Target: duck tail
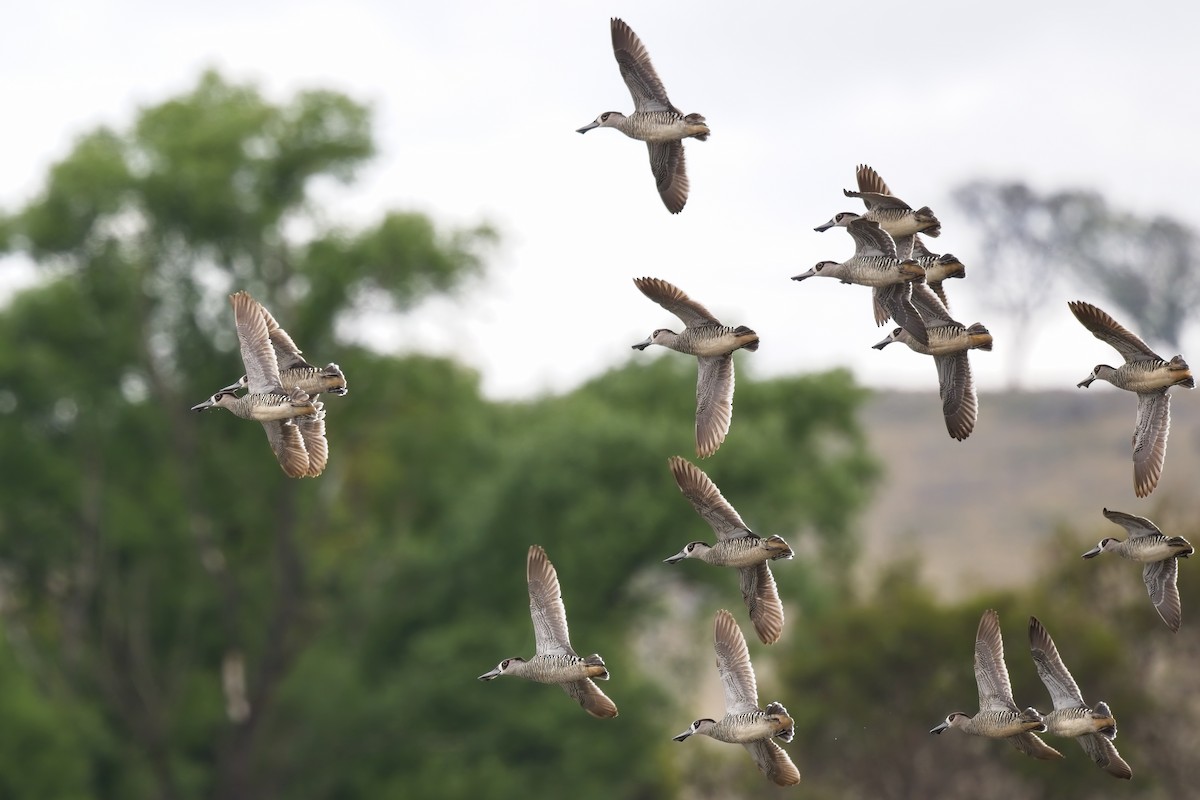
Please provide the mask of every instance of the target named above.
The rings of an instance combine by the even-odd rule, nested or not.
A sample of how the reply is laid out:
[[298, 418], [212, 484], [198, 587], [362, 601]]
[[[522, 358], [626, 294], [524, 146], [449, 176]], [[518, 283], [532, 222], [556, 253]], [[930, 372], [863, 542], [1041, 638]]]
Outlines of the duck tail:
[[587, 668], [586, 671], [588, 677], [595, 678], [602, 680], [608, 680], [610, 676], [608, 671], [602, 658], [599, 654], [592, 654], [582, 659]]
[[295, 407], [313, 407], [313, 402], [309, 395], [298, 387], [293, 387], [289, 397], [290, 404]]
[[745, 326], [739, 326], [734, 329], [734, 333], [739, 339], [746, 338], [749, 340], [745, 343], [740, 345], [740, 349], [745, 349], [753, 352], [757, 350], [759, 345], [759, 341], [757, 333], [751, 329]]
[[1024, 710], [1018, 717], [1019, 721], [1029, 726], [1026, 730], [1032, 732], [1045, 732], [1047, 729], [1042, 716], [1036, 709], [1029, 707]]
[[1195, 380], [1191, 373], [1188, 365], [1181, 355], [1175, 355], [1170, 360], [1168, 364], [1168, 368], [1171, 372], [1180, 373], [1184, 373], [1176, 380], [1174, 385], [1179, 385], [1191, 388], [1195, 388]]
[[951, 254], [944, 254], [937, 259], [939, 264], [946, 268], [945, 278], [966, 278], [966, 268], [958, 258]]
[[1110, 740], [1115, 739], [1117, 730], [1116, 721], [1107, 703], [1100, 701], [1092, 708], [1092, 717], [1097, 726], [1096, 731]]
[[980, 323], [974, 323], [967, 328], [967, 332], [970, 338], [972, 348], [991, 351], [993, 347], [993, 342], [991, 334], [985, 326]]
[[924, 279], [926, 270], [915, 261], [910, 259], [901, 262], [899, 265], [899, 272], [905, 279], [918, 282]]
[[1175, 556], [1178, 558], [1186, 558], [1194, 553], [1194, 549], [1188, 540], [1180, 536], [1172, 536], [1167, 539], [1168, 546], [1175, 548], [1186, 548]]
[[688, 134], [689, 137], [697, 139], [701, 141], [706, 141], [710, 134], [710, 130], [706, 124], [706, 120], [704, 116], [696, 113], [685, 115], [684, 122], [691, 126], [695, 126], [697, 130]]
[[915, 219], [920, 223], [930, 225], [920, 231], [920, 234], [931, 237], [938, 237], [940, 234], [940, 223], [934, 214], [928, 206], [924, 206], [914, 212]]
[[793, 719], [782, 704], [777, 701], [773, 701], [765, 707], [764, 713], [770, 715], [778, 715], [786, 719], [786, 727], [774, 736], [786, 742], [790, 742], [794, 736], [794, 723]]
[[347, 384], [344, 374], [339, 366], [332, 362], [322, 369], [320, 374], [323, 379], [327, 391], [336, 395], [344, 395], [348, 393]]
[[791, 548], [783, 538], [777, 535], [772, 535], [763, 540], [763, 546], [771, 555], [771, 560], [786, 559], [792, 559], [794, 554]]

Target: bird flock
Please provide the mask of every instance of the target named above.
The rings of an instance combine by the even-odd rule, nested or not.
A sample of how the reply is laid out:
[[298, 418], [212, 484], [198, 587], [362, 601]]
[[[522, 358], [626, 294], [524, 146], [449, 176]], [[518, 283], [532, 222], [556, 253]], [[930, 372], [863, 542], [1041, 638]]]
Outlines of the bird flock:
[[[980, 323], [964, 325], [952, 318], [943, 281], [966, 276], [965, 266], [954, 255], [930, 253], [922, 237], [939, 237], [942, 225], [927, 206], [914, 209], [897, 197], [874, 169], [862, 164], [856, 170], [857, 190], [844, 190], [844, 196], [863, 200], [865, 213], [839, 212], [814, 231], [844, 228], [854, 242], [854, 254], [842, 261], [823, 260], [792, 280], [825, 277], [872, 288], [872, 311], [877, 326], [892, 320], [897, 325], [875, 348], [898, 342], [934, 359], [947, 433], [962, 442], [973, 432], [979, 411], [967, 352], [992, 349], [992, 334]], [[192, 409], [225, 408], [238, 417], [260, 421], [282, 470], [292, 478], [319, 477], [330, 458], [321, 393], [346, 395], [346, 379], [338, 365], [312, 366], [267, 309], [242, 290], [230, 296], [245, 375]], [[1106, 703], [1087, 704], [1045, 627], [1035, 616], [1029, 619], [1030, 652], [1037, 672], [1050, 694], [1053, 710], [1044, 714], [1032, 707], [1020, 708], [1012, 697], [997, 612], [989, 609], [981, 617], [973, 650], [979, 713], [951, 712], [931, 733], [952, 729], [1011, 742], [1022, 753], [1041, 760], [1061, 759], [1063, 754], [1039, 739], [1039, 732], [1075, 739], [1099, 767], [1116, 778], [1131, 779], [1132, 770], [1115, 749], [1116, 719]], [[769, 561], [793, 559], [793, 551], [781, 536], [754, 534], [704, 471], [680, 456], [670, 456], [667, 463], [681, 493], [716, 534], [714, 544], [693, 540], [663, 562], [671, 565], [690, 558], [736, 570], [749, 619], [764, 646], [780, 641], [785, 613]], [[727, 326], [675, 285], [657, 277], [634, 278], [636, 289], [684, 323], [681, 332], [659, 327], [633, 349], [657, 345], [698, 358], [695, 435], [697, 457], [715, 454], [730, 431], [734, 385], [733, 351], [758, 349], [759, 337], [749, 326]], [[647, 143], [652, 174], [663, 203], [672, 215], [683, 211], [689, 191], [682, 140], [709, 138], [710, 130], [703, 115], [683, 113], [672, 104], [642, 42], [626, 23], [613, 17], [610, 28], [615, 59], [635, 104], [632, 114], [606, 111], [577, 132], [609, 127]], [[1079, 388], [1101, 379], [1139, 396], [1133, 448], [1135, 494], [1142, 499], [1154, 491], [1163, 469], [1169, 424], [1169, 387], [1195, 387], [1188, 365], [1179, 354], [1167, 361], [1095, 305], [1073, 300], [1068, 308], [1086, 328], [1124, 357], [1122, 366], [1096, 365]], [[696, 718], [675, 740], [701, 735], [744, 746], [766, 778], [783, 787], [799, 783], [801, 775], [786, 751], [773, 740], [792, 741], [795, 722], [780, 702], [759, 705], [756, 679], [745, 637], [730, 611], [715, 613], [713, 647], [726, 702], [723, 718]], [[611, 677], [601, 655], [579, 656], [571, 645], [558, 574], [542, 546], [531, 545], [525, 564], [536, 650], [533, 658], [508, 657], [478, 679], [486, 682], [506, 674], [560, 686], [593, 717], [617, 717], [617, 706], [594, 682]], [[1143, 579], [1153, 605], [1171, 632], [1179, 629], [1182, 616], [1177, 584], [1178, 559], [1190, 556], [1194, 548], [1182, 537], [1165, 535], [1149, 519], [1105, 508], [1103, 516], [1126, 529], [1127, 539], [1105, 538], [1083, 558], [1109, 552], [1144, 564]]]

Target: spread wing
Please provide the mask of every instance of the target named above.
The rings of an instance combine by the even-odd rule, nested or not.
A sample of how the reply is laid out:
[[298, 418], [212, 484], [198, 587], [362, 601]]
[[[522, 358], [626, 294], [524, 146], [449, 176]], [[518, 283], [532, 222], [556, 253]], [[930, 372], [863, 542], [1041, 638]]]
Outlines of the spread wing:
[[884, 195], [893, 195], [893, 193], [877, 172], [870, 166], [864, 164], [857, 166], [856, 173], [856, 180], [860, 192], [866, 192]]
[[1105, 508], [1102, 512], [1106, 518], [1122, 526], [1131, 538], [1156, 535], [1163, 535], [1160, 529], [1149, 519]]
[[716, 614], [714, 624], [714, 647], [716, 654], [716, 665], [724, 689], [726, 712], [732, 714], [758, 711], [756, 682], [745, 639], [733, 617], [727, 610], [721, 609]]
[[927, 281], [928, 286], [932, 290], [943, 305], [948, 309], [948, 300], [941, 280], [937, 280], [933, 281]]
[[915, 259], [932, 258], [936, 255], [929, 251], [918, 234], [911, 234], [912, 243], [911, 258]]
[[1178, 562], [1177, 558], [1169, 558], [1161, 561], [1146, 563], [1143, 568], [1143, 578], [1150, 598], [1166, 625], [1173, 631], [1178, 631], [1181, 624], [1182, 610], [1177, 584]]
[[742, 595], [759, 638], [765, 644], [772, 644], [780, 638], [784, 622], [784, 611], [773, 576], [768, 564], [764, 561], [754, 566], [739, 568]]
[[1077, 319], [1097, 338], [1109, 344], [1128, 362], [1154, 359], [1163, 360], [1137, 336], [1119, 324], [1108, 314], [1094, 305], [1081, 301], [1069, 301], [1068, 306]]
[[707, 325], [720, 325], [719, 321], [704, 307], [691, 299], [679, 288], [662, 279], [642, 277], [633, 280], [635, 284], [643, 294], [676, 316], [688, 327], [695, 327]]
[[1155, 489], [1163, 468], [1170, 421], [1170, 397], [1165, 388], [1156, 392], [1138, 393], [1138, 407], [1136, 427], [1133, 438], [1133, 450], [1135, 494], [1139, 497], [1146, 497]]
[[854, 239], [856, 247], [855, 256], [862, 257], [885, 257], [895, 259], [897, 255], [895, 243], [891, 236], [881, 228], [877, 222], [861, 217], [853, 220], [845, 228]]
[[1004, 660], [1003, 647], [997, 612], [990, 609], [983, 613], [977, 632], [974, 665], [979, 697], [980, 711], [997, 710], [1019, 711], [1012, 698], [1012, 690]]
[[911, 289], [911, 300], [927, 327], [937, 327], [947, 325], [961, 325], [952, 318], [942, 299], [924, 283], [914, 282], [908, 282]]
[[271, 447], [287, 477], [298, 478], [308, 476], [310, 469], [310, 460], [303, 436], [295, 418], [286, 420], [270, 420], [262, 423]]
[[878, 174], [870, 167], [866, 165], [860, 165], [856, 172], [856, 177], [859, 191], [844, 190], [845, 196], [861, 198], [869, 211], [887, 208], [895, 209], [910, 210], [910, 206], [893, 194], [890, 189]]
[[683, 144], [681, 140], [674, 140], [667, 142], [647, 142], [651, 168], [660, 197], [671, 214], [677, 214], [684, 208], [689, 194], [689, 181], [687, 176]]
[[561, 684], [565, 692], [579, 703], [590, 715], [600, 718], [612, 718], [619, 714], [616, 706], [591, 679], [585, 678], [580, 680]]
[[305, 475], [309, 477], [318, 477], [324, 470], [328, 460], [328, 444], [325, 433], [325, 415], [323, 403], [315, 402], [316, 414], [295, 418], [295, 424], [301, 436], [308, 459], [308, 468]]
[[564, 655], [577, 656], [570, 644], [566, 615], [557, 573], [542, 547], [535, 545], [529, 548], [527, 560], [527, 577], [530, 600], [530, 609], [535, 635], [536, 655]]
[[705, 458], [715, 453], [725, 439], [731, 424], [734, 387], [734, 371], [732, 353], [721, 356], [698, 356], [696, 431], [697, 455]]
[[1086, 707], [1076, 682], [1062, 661], [1051, 637], [1036, 617], [1030, 617], [1029, 634], [1031, 653], [1038, 674], [1051, 696], [1054, 709]]
[[876, 322], [882, 324], [879, 318], [881, 307], [885, 315], [884, 322], [889, 317], [921, 344], [928, 344], [927, 322], [923, 318], [914, 304], [912, 294], [912, 282], [907, 282], [873, 288]]
[[736, 511], [725, 499], [712, 481], [704, 472], [687, 460], [673, 455], [669, 460], [670, 468], [680, 490], [697, 512], [713, 529], [718, 538], [722, 540], [751, 533]]
[[778, 745], [770, 739], [742, 743], [753, 758], [761, 772], [776, 785], [783, 786], [790, 786], [800, 783], [800, 773], [786, 752]]
[[889, 209], [912, 210], [908, 204], [893, 196], [866, 192], [853, 192], [848, 190], [844, 190], [844, 194], [848, 197], [856, 197], [862, 199], [868, 211], [868, 212], [883, 209]]
[[977, 419], [978, 405], [967, 351], [963, 350], [952, 354], [933, 356], [937, 369], [945, 423], [950, 436], [959, 441], [965, 440], [972, 432]]
[[1036, 734], [1029, 732], [1007, 737], [1007, 741], [1011, 742], [1016, 749], [1028, 756], [1041, 760], [1054, 760], [1063, 758], [1062, 754], [1054, 748], [1044, 743]]
[[637, 112], [670, 111], [681, 114], [670, 102], [665, 89], [652, 64], [647, 50], [639, 38], [625, 22], [618, 18], [612, 18], [610, 25], [614, 53], [622, 77], [630, 92]]
[[294, 368], [313, 368], [302, 356], [302, 352], [295, 344], [285, 330], [281, 328], [268, 310], [260, 305], [261, 310], [267, 326], [269, 338], [275, 353], [278, 369], [283, 370]]
[[903, 260], [913, 259], [917, 258], [915, 247], [916, 233], [903, 236], [893, 236], [897, 257]]
[[1111, 741], [1100, 734], [1087, 734], [1076, 738], [1082, 748], [1094, 762], [1112, 776], [1123, 779], [1131, 779], [1132, 771], [1128, 764], [1124, 761]]
[[233, 308], [240, 350], [247, 378], [248, 392], [253, 393], [268, 393], [281, 390], [278, 362], [271, 341], [263, 307], [244, 290], [230, 295], [230, 303]]

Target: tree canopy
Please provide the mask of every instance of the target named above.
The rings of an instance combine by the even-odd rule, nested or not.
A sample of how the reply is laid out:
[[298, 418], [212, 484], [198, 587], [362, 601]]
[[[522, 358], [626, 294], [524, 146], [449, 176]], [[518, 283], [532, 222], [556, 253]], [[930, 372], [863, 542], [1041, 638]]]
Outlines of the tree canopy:
[[[621, 367], [564, 396], [510, 404], [485, 399], [475, 374], [446, 359], [382, 354], [342, 341], [336, 323], [373, 298], [385, 297], [397, 314], [480, 273], [495, 233], [486, 224], [448, 231], [423, 215], [390, 210], [362, 229], [328, 225], [312, 191], [320, 180], [350, 181], [373, 153], [369, 108], [339, 93], [309, 90], [279, 103], [209, 72], [191, 92], [142, 109], [128, 128], [102, 128], [83, 134], [30, 203], [4, 216], [0, 243], [34, 261], [41, 279], [0, 311], [0, 441], [6, 497], [0, 505], [0, 701], [9, 735], [0, 735], [0, 788], [5, 797], [255, 798], [549, 796], [569, 787], [574, 797], [662, 797], [681, 783], [672, 735], [692, 718], [642, 658], [658, 615], [680, 598], [704, 602], [685, 619], [710, 618], [715, 607], [741, 605], [734, 574], [660, 563], [687, 541], [711, 536], [670, 479], [667, 456], [692, 451], [695, 364], [672, 356]], [[817, 608], [845, 590], [857, 543], [853, 521], [879, 471], [857, 427], [856, 410], [865, 395], [844, 372], [768, 381], [739, 380], [736, 434], [705, 467], [754, 527], [781, 533], [807, 555], [776, 571], [781, 590], [796, 608]], [[264, 303], [315, 363], [336, 360], [348, 376], [350, 394], [326, 401], [331, 459], [319, 480], [291, 481], [277, 468], [258, 426], [226, 415], [195, 415], [187, 409], [242, 372], [226, 295], [245, 288]], [[485, 685], [474, 679], [504, 657], [533, 654], [523, 554], [533, 543], [544, 545], [558, 570], [577, 648], [605, 655], [621, 716], [608, 722], [591, 719], [557, 689], [508, 679]]]
[[1200, 255], [1200, 242], [1194, 227], [1165, 215], [1142, 216], [1114, 207], [1099, 193], [1078, 188], [1041, 193], [1022, 182], [1000, 182], [976, 180], [957, 187], [953, 197], [983, 235], [981, 251], [988, 254], [989, 291], [984, 300], [1014, 318], [1016, 334], [1022, 338], [1011, 349], [1019, 356], [1035, 313], [1050, 299], [1050, 290], [1069, 273], [1104, 295], [1145, 339], [1178, 348], [1189, 312], [1200, 300], [1200, 276], [1193, 267]]

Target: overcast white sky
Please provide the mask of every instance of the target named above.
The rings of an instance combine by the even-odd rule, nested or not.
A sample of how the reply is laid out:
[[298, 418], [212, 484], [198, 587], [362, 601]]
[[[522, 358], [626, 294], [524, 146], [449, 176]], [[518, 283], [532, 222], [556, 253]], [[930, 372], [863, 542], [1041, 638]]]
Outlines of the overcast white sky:
[[[451, 352], [481, 370], [489, 395], [511, 397], [564, 389], [628, 358], [650, 358], [629, 348], [656, 328], [679, 324], [635, 289], [630, 278], [648, 274], [677, 284], [728, 324], [747, 324], [760, 334], [763, 347], [739, 360], [739, 370], [768, 375], [847, 365], [870, 386], [937, 387], [930, 360], [899, 347], [870, 350], [886, 331], [873, 326], [868, 290], [825, 280], [789, 281], [817, 261], [849, 257], [853, 245], [842, 230], [816, 234], [811, 227], [859, 204], [842, 197], [859, 162], [869, 163], [910, 205], [931, 205], [944, 224], [933, 250], [955, 252], [968, 267], [968, 279], [946, 284], [957, 319], [989, 325], [997, 351], [971, 355], [982, 388], [1002, 386], [1010, 322], [987, 311], [988, 253], [979, 252], [949, 191], [972, 177], [1026, 180], [1041, 190], [1093, 187], [1127, 210], [1194, 221], [1200, 213], [1196, 36], [1200, 7], [1190, 3], [993, 3], [989, 11], [955, 0], [919, 3], [513, 2], [228, 2], [67, 1], [8, 7], [0, 37], [0, 113], [5, 121], [0, 158], [0, 207], [12, 209], [35, 195], [47, 168], [68, 152], [74, 137], [100, 124], [125, 127], [137, 109], [191, 88], [203, 68], [217, 67], [230, 79], [255, 81], [275, 100], [310, 86], [338, 89], [373, 105], [380, 155], [350, 190], [328, 194], [332, 219], [367, 224], [388, 208], [417, 209], [448, 225], [491, 221], [504, 236], [486, 278], [456, 300], [431, 303], [409, 320], [382, 325], [382, 346]], [[686, 144], [692, 192], [682, 215], [668, 215], [655, 191], [644, 145], [611, 130], [573, 133], [603, 111], [633, 109], [610, 50], [609, 16], [623, 17], [645, 42], [675, 106], [707, 116], [713, 136]], [[1031, 383], [1070, 388], [1098, 362], [1117, 358], [1071, 318], [1064, 301], [1080, 297], [1106, 306], [1103, 296], [1078, 282], [1058, 290], [1031, 356]], [[0, 261], [0, 285], [11, 286], [20, 266]], [[1194, 329], [1183, 350], [1200, 353]]]

